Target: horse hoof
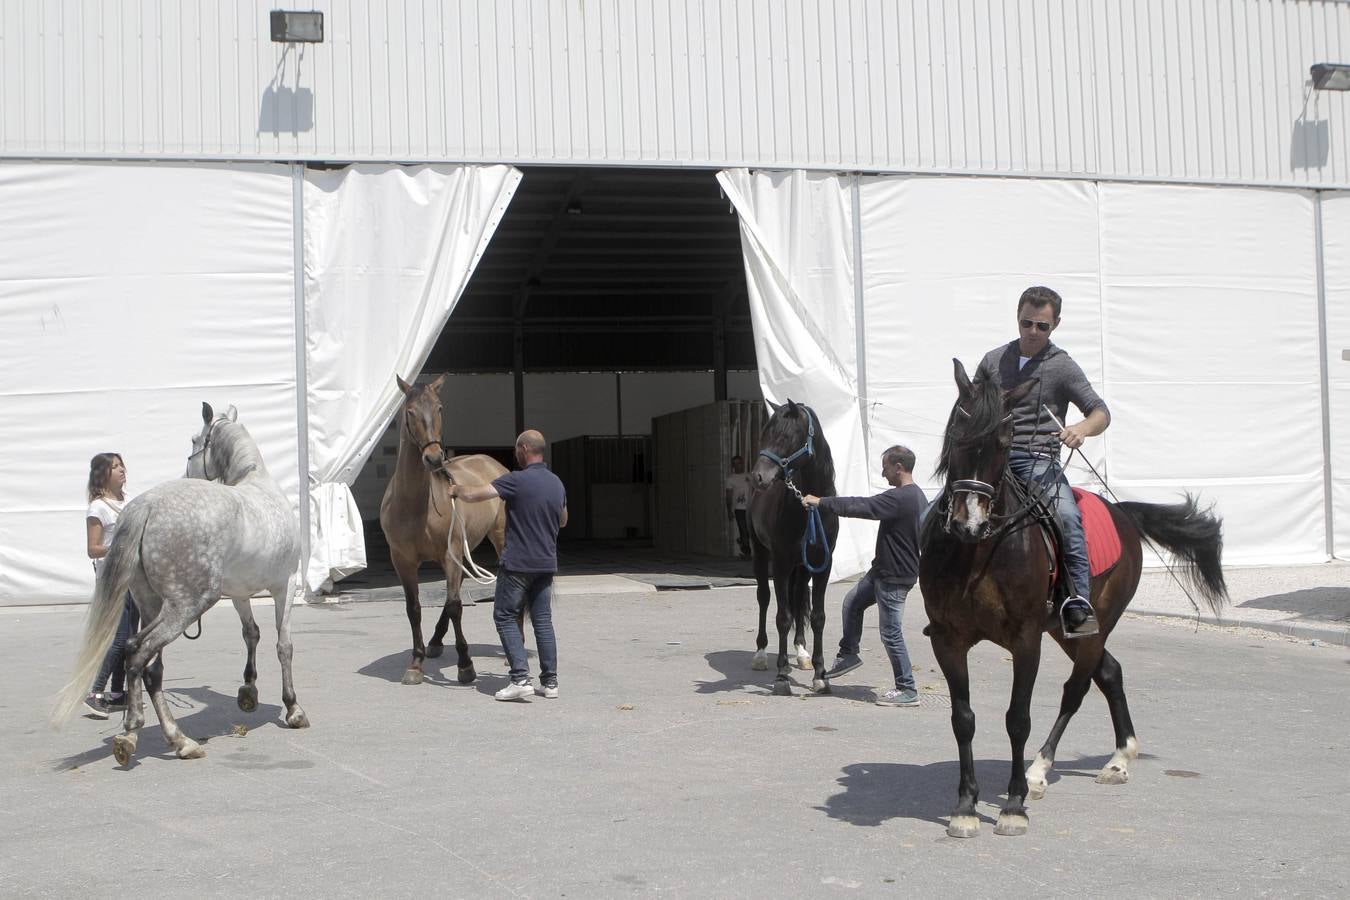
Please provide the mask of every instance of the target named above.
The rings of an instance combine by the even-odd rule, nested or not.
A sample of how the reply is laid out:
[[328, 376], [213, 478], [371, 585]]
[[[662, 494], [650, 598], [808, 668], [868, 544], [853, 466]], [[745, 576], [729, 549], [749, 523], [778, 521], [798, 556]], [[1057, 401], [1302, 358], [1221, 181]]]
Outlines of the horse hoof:
[[476, 671], [472, 663], [470, 665], [458, 667], [457, 679], [460, 684], [472, 684], [476, 679]]
[[773, 694], [777, 696], [792, 696], [791, 684], [785, 680], [775, 682], [773, 689]]
[[1000, 814], [994, 830], [995, 835], [1008, 836], [1020, 836], [1026, 834], [1028, 827], [1028, 818], [1024, 812], [1011, 812], [1005, 811]]
[[819, 695], [828, 695], [832, 693], [829, 682], [823, 679], [818, 678], [813, 680], [812, 687], [813, 692]]
[[407, 685], [414, 685], [421, 684], [423, 680], [423, 672], [419, 669], [408, 669], [404, 674], [402, 678], [402, 684]]
[[811, 657], [801, 648], [796, 657], [796, 665], [799, 670], [808, 670], [813, 668]]
[[134, 753], [136, 746], [136, 740], [134, 736], [124, 734], [115, 736], [113, 740], [113, 753], [115, 758], [119, 765], [128, 765]]
[[1107, 767], [1102, 770], [1096, 778], [1096, 783], [1100, 784], [1115, 785], [1121, 785], [1127, 783], [1128, 779], [1128, 770], [1111, 767]]
[[310, 724], [307, 716], [302, 709], [297, 707], [287, 714], [285, 721], [288, 727], [296, 729], [308, 728]]
[[442, 655], [444, 648], [444, 644], [432, 643], [426, 647], [426, 654], [427, 658], [438, 658]]
[[957, 838], [972, 838], [977, 836], [979, 831], [979, 821], [977, 817], [972, 815], [961, 815], [952, 817], [947, 830], [949, 836]]
[[179, 759], [196, 759], [206, 757], [206, 751], [196, 742], [190, 739], [184, 739], [183, 744], [175, 751]]
[[1038, 782], [1028, 781], [1028, 788], [1027, 799], [1032, 800], [1040, 800], [1044, 798], [1047, 788], [1047, 782]]
[[761, 671], [767, 670], [767, 654], [763, 651], [758, 651], [754, 656], [752, 660], [752, 670]]
[[255, 685], [246, 685], [239, 688], [237, 696], [237, 703], [239, 708], [245, 712], [252, 712], [257, 708], [258, 702], [258, 693]]

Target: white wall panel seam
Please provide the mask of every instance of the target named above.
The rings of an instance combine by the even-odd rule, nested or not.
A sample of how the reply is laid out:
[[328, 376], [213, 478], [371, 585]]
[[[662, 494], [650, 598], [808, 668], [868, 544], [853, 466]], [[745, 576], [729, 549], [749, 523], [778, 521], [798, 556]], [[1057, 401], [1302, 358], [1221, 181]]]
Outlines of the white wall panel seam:
[[1328, 347], [1328, 334], [1323, 235], [1322, 192], [1313, 192], [1312, 200], [1313, 214], [1319, 362], [1319, 374], [1321, 409], [1325, 536], [1327, 558], [1335, 558], [1334, 524], [1333, 465], [1331, 434], [1330, 384]]

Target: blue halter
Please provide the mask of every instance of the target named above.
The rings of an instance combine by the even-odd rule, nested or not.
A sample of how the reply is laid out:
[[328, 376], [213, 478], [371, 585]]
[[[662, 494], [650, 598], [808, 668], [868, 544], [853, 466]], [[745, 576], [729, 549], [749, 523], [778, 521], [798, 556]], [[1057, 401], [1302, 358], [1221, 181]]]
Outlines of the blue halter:
[[782, 457], [770, 450], [766, 449], [759, 450], [759, 455], [769, 459], [783, 470], [785, 480], [791, 480], [793, 471], [790, 467], [792, 463], [804, 455], [809, 458], [814, 458], [814, 417], [809, 408], [803, 406], [802, 409], [806, 412], [808, 424], [808, 434], [805, 444], [786, 458]]

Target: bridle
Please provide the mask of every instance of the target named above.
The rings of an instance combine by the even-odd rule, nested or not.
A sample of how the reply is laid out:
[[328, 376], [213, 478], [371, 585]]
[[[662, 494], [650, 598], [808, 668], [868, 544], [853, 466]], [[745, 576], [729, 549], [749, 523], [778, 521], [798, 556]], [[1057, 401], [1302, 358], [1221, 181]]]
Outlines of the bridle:
[[189, 462], [198, 456], [203, 456], [202, 464], [203, 468], [203, 475], [206, 480], [213, 480], [209, 473], [207, 466], [207, 461], [204, 455], [210, 447], [211, 439], [218, 424], [218, 420], [213, 420], [208, 427], [202, 446], [188, 455]]
[[[412, 443], [417, 444], [419, 440], [412, 430], [409, 417], [410, 410], [404, 410], [404, 418], [405, 430]], [[444, 444], [438, 439], [433, 439], [421, 444], [419, 448], [419, 454], [424, 454], [426, 449], [433, 445], [439, 446], [444, 456]]]

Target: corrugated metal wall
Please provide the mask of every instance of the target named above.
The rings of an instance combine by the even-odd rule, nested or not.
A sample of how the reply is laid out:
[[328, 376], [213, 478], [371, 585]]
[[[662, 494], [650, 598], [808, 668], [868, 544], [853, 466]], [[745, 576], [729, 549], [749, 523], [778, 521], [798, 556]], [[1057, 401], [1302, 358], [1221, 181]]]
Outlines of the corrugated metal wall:
[[779, 167], [1102, 177], [1350, 187], [1350, 102], [1343, 93], [1312, 92], [1306, 84], [1311, 63], [1350, 60], [1350, 4], [1328, 0], [582, 0], [313, 0], [326, 15], [327, 42], [301, 49], [270, 43], [266, 17], [275, 0], [0, 0], [0, 156], [148, 157], [486, 161]]

